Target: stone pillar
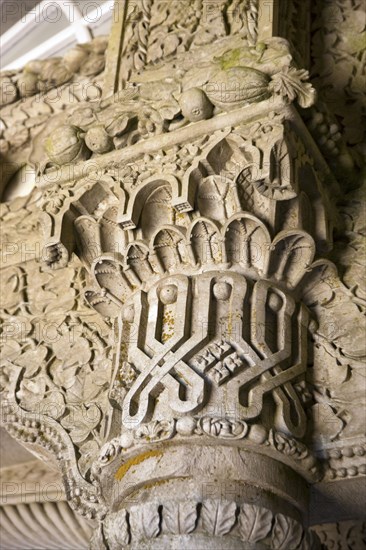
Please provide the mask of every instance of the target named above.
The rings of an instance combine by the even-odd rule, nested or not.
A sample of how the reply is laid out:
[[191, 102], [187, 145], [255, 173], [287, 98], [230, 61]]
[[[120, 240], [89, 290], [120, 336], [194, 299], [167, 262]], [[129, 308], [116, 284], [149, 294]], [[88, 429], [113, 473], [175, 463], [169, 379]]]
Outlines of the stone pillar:
[[[7, 359], [4, 369], [4, 423], [10, 434], [62, 470], [67, 498], [75, 510], [95, 522], [92, 548], [105, 550], [174, 548], [179, 549], [319, 549], [318, 538], [308, 530], [309, 486], [323, 478], [324, 461], [311, 450], [315, 416], [325, 410], [315, 406], [309, 382], [324, 300], [337, 293], [339, 303], [353, 306], [327, 254], [332, 247], [332, 231], [337, 218], [330, 200], [340, 189], [297, 110], [312, 107], [317, 97], [305, 70], [294, 63], [287, 40], [275, 36], [279, 28], [277, 11], [266, 21], [256, 2], [197, 2], [169, 4], [143, 0], [115, 24], [108, 52], [103, 100], [65, 108], [61, 127], [46, 131], [46, 151], [39, 164], [44, 249], [42, 274], [78, 272], [69, 287], [85, 294], [86, 307], [69, 301], [62, 341], [45, 349], [43, 340], [25, 346], [26, 359]], [[68, 297], [59, 280], [56, 295]]]
[[[120, 433], [105, 445], [92, 468], [93, 479], [101, 488], [109, 512], [94, 545], [117, 549], [122, 542], [136, 548], [202, 548], [208, 544], [217, 548], [295, 548], [313, 545], [301, 525], [307, 522], [308, 496], [307, 483], [320, 479], [319, 463], [302, 441], [306, 431], [306, 366], [311, 320], [302, 296], [309, 300], [320, 276], [332, 268], [323, 260], [315, 260], [317, 246], [309, 232], [312, 206], [302, 194], [312, 177], [314, 193], [322, 194], [316, 171], [305, 156], [294, 159], [298, 119], [285, 109], [269, 123], [266, 116], [211, 135], [200, 139], [157, 155], [161, 174], [148, 177], [132, 194], [119, 218], [121, 226], [136, 234], [137, 239], [129, 242], [120, 258], [106, 251], [90, 260], [91, 271], [101, 290], [87, 293], [87, 299], [97, 310], [116, 318], [116, 356], [109, 396], [119, 422], [112, 424]], [[329, 223], [321, 206], [322, 223], [313, 228], [319, 249], [327, 247]], [[165, 165], [180, 168], [192, 148], [196, 158], [188, 157], [188, 167], [180, 176], [165, 173]], [[133, 168], [140, 174], [154, 159], [135, 159]], [[81, 217], [76, 223], [80, 230], [89, 221]]]

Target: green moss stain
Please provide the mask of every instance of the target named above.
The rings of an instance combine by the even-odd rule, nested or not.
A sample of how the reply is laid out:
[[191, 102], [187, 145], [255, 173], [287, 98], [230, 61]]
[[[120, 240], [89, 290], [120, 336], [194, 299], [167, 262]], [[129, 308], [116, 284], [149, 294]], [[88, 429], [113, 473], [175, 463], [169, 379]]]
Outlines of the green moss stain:
[[237, 48], [226, 52], [222, 55], [222, 56], [218, 58], [219, 63], [222, 70], [227, 70], [234, 67], [240, 65], [241, 51], [241, 49]]
[[53, 152], [53, 146], [51, 137], [48, 137], [45, 141], [45, 148], [48, 153], [52, 154]]

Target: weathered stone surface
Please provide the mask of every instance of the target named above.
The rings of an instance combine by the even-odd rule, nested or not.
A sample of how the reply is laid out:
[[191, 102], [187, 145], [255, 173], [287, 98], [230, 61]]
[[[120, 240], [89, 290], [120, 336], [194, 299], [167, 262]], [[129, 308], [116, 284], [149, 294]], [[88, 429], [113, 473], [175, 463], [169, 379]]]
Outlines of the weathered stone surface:
[[[176, 2], [141, 0], [130, 9], [127, 3], [117, 1], [115, 21], [107, 49], [105, 39], [74, 49], [62, 59], [33, 63], [17, 75], [3, 75], [3, 186], [9, 185], [20, 164], [30, 166], [38, 178], [30, 196], [2, 203], [3, 234], [1, 391], [3, 425], [12, 436], [62, 473], [66, 498], [77, 513], [93, 521], [94, 532], [90, 547], [100, 550], [175, 548], [271, 548], [275, 549], [320, 548], [318, 537], [307, 529], [309, 508], [319, 509], [312, 498], [338, 494], [334, 522], [350, 519], [340, 505], [347, 481], [365, 476], [364, 404], [365, 384], [364, 294], [361, 277], [363, 231], [357, 162], [345, 164], [345, 154], [357, 158], [360, 148], [347, 152], [348, 137], [340, 146], [340, 173], [331, 172], [338, 164], [330, 144], [317, 134], [336, 136], [333, 119], [339, 112], [325, 111], [309, 78], [310, 21], [308, 11], [295, 1], [306, 25], [299, 35], [299, 49], [293, 52], [299, 26], [288, 3], [268, 4], [268, 19], [257, 2]], [[332, 539], [324, 526], [315, 528], [326, 548]], [[313, 525], [325, 519], [320, 513], [310, 515]]]

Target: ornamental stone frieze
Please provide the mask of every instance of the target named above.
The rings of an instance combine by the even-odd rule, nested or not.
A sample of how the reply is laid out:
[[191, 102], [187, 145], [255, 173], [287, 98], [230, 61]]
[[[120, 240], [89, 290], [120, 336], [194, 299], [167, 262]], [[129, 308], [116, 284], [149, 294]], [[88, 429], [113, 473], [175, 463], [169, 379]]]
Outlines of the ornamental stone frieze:
[[[11, 436], [61, 472], [68, 504], [94, 527], [90, 548], [101, 550], [177, 548], [182, 549], [324, 549], [332, 538], [330, 524], [351, 519], [361, 517], [361, 481], [365, 473], [365, 424], [360, 411], [365, 405], [365, 305], [357, 251], [361, 249], [360, 146], [349, 148], [334, 121], [339, 114], [319, 99], [307, 71], [312, 67], [310, 19], [311, 2], [191, 1], [141, 0], [137, 2], [115, 2], [115, 17], [109, 41], [96, 38], [90, 45], [76, 47], [61, 59], [36, 62], [2, 78], [3, 185], [7, 185], [20, 165], [34, 174], [36, 184], [30, 196], [3, 203], [3, 246], [2, 423]], [[348, 238], [342, 249], [339, 234]]]

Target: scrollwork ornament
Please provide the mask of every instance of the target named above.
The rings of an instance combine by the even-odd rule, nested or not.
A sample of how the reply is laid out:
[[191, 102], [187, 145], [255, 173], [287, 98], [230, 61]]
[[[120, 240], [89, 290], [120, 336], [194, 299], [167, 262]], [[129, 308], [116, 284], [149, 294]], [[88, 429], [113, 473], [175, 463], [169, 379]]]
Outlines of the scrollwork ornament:
[[248, 426], [245, 422], [213, 417], [204, 417], [199, 419], [197, 424], [196, 433], [201, 434], [206, 434], [212, 437], [218, 437], [224, 439], [242, 439], [248, 434]]

